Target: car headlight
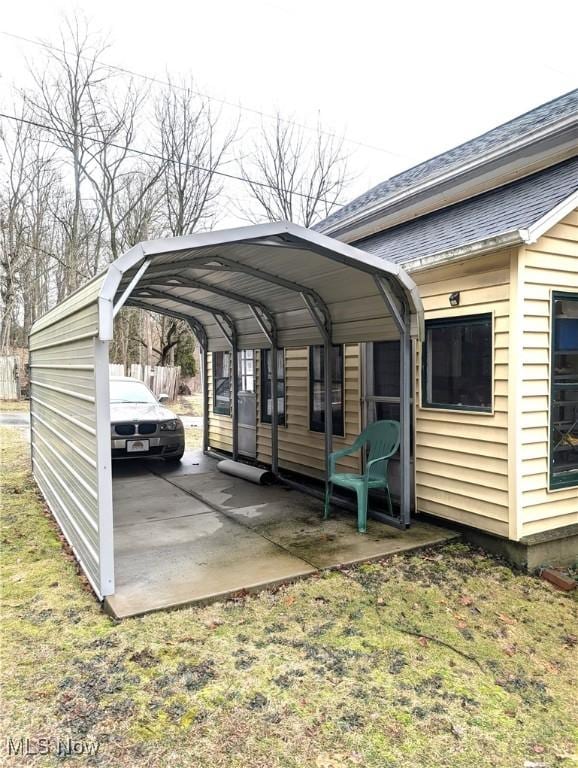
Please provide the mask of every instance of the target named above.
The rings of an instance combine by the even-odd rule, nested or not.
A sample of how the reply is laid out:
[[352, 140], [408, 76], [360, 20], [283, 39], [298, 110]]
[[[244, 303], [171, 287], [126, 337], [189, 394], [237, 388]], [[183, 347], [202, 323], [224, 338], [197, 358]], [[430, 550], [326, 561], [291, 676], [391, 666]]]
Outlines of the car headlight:
[[160, 424], [160, 431], [175, 431], [179, 428], [180, 422], [176, 418], [175, 420], [171, 420]]

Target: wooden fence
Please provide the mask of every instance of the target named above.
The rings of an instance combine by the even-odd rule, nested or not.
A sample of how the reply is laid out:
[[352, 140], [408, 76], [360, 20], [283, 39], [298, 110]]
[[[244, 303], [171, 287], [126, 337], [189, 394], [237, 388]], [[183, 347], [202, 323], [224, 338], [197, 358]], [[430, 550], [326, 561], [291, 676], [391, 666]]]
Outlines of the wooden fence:
[[[139, 380], [144, 382], [153, 392], [157, 396], [161, 394], [168, 394], [170, 401], [176, 400], [181, 374], [180, 366], [152, 366], [140, 364], [132, 364], [128, 375]], [[125, 376], [125, 370], [123, 364], [109, 364], [110, 376]]]
[[18, 400], [20, 396], [19, 360], [17, 355], [7, 355], [5, 356], [0, 356], [0, 400]]

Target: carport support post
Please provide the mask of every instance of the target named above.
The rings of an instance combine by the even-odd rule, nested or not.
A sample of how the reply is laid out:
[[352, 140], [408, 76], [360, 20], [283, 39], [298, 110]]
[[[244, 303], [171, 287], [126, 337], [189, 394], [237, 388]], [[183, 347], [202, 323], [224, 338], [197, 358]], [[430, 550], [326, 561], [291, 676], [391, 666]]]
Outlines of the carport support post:
[[330, 335], [326, 334], [324, 342], [324, 385], [325, 389], [324, 393], [325, 413], [325, 467], [326, 483], [329, 483], [330, 472], [329, 461], [329, 457], [332, 451], [333, 426], [332, 397], [332, 347]]
[[231, 359], [232, 400], [231, 404], [232, 422], [232, 457], [235, 462], [238, 458], [238, 393], [239, 389], [238, 372], [238, 346], [236, 333], [233, 333], [231, 345]]
[[[277, 373], [278, 357], [277, 340], [275, 335], [271, 347], [271, 356], [270, 360], [271, 368], [271, 396], [272, 400], [271, 415], [271, 467], [273, 474], [278, 474], [278, 388]], [[267, 371], [261, 381], [267, 381]], [[262, 398], [264, 393], [261, 393]]]
[[388, 281], [377, 274], [374, 279], [377, 287], [394, 321], [400, 337], [400, 473], [401, 477], [400, 502], [400, 522], [403, 527], [410, 527], [411, 496], [411, 356], [410, 311], [406, 301], [402, 296], [396, 297]]
[[327, 306], [322, 306], [308, 293], [302, 292], [301, 296], [321, 334], [324, 344], [324, 401], [325, 423], [325, 471], [326, 483], [329, 484], [329, 457], [332, 451], [333, 426], [332, 403], [332, 328], [331, 319]]
[[208, 381], [208, 350], [205, 344], [201, 349], [202, 383], [203, 413], [203, 451], [206, 453], [209, 447], [209, 404]]
[[404, 311], [405, 318], [404, 328], [400, 338], [401, 350], [400, 381], [400, 420], [401, 424], [400, 449], [401, 477], [401, 494], [400, 515], [402, 524], [407, 527], [410, 523], [411, 491], [411, 410], [410, 406], [411, 398], [411, 339], [408, 326], [409, 322], [409, 312]]

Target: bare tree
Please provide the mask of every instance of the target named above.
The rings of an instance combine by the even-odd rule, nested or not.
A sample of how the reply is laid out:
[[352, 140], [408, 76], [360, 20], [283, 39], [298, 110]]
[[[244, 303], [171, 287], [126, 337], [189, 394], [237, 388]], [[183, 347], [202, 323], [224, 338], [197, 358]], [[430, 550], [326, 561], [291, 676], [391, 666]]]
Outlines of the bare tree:
[[57, 254], [61, 253], [65, 230], [53, 213], [57, 200], [62, 193], [62, 182], [52, 152], [48, 150], [41, 138], [35, 135], [28, 149], [30, 177], [31, 181], [25, 201], [24, 212], [27, 232], [26, 255], [22, 260], [19, 272], [20, 288], [23, 310], [23, 333], [25, 339], [34, 321], [48, 310], [53, 289], [58, 287], [51, 278], [56, 268], [61, 267], [64, 261]]
[[27, 252], [25, 248], [27, 236], [25, 210], [25, 201], [32, 183], [32, 176], [30, 172], [28, 155], [32, 132], [30, 126], [23, 122], [17, 122], [13, 131], [8, 131], [4, 125], [0, 129], [0, 140], [5, 161], [5, 182], [2, 187], [0, 202], [0, 295], [2, 302], [2, 323], [0, 341], [0, 348], [4, 353], [10, 344], [16, 309], [18, 272]]
[[137, 341], [148, 351], [151, 344], [152, 350], [157, 356], [156, 364], [162, 366], [172, 364], [174, 355], [174, 350], [183, 334], [183, 332], [187, 332], [185, 325], [182, 321], [171, 319], [163, 315], [159, 315], [155, 313], [150, 313], [150, 320], [149, 335], [144, 339], [139, 336]]
[[[130, 82], [124, 94], [118, 101], [108, 100], [106, 111], [98, 109], [98, 105], [94, 104], [95, 125], [93, 131], [95, 142], [87, 151], [88, 160], [83, 161], [83, 170], [93, 186], [107, 225], [111, 259], [118, 258], [122, 244], [122, 233], [133, 210], [141, 206], [158, 182], [166, 164], [165, 160], [135, 147], [138, 119], [146, 101], [147, 93], [138, 91]], [[145, 156], [137, 162], [135, 156]]]
[[308, 227], [329, 214], [338, 203], [347, 180], [347, 158], [344, 153], [342, 140], [324, 131], [321, 125], [312, 133], [285, 119], [278, 113], [273, 124], [262, 123], [259, 134], [250, 153], [240, 160], [241, 173], [252, 192], [256, 207], [242, 210], [244, 214], [251, 222], [282, 220], [292, 221]]
[[65, 294], [76, 288], [79, 283], [78, 270], [83, 241], [86, 231], [82, 226], [83, 208], [83, 197], [82, 188], [93, 139], [93, 132], [99, 95], [104, 91], [111, 76], [110, 71], [101, 65], [100, 60], [106, 47], [100, 38], [91, 34], [86, 23], [75, 17], [65, 20], [61, 36], [60, 48], [56, 50], [47, 48], [46, 59], [39, 70], [31, 69], [36, 89], [26, 94], [26, 100], [36, 120], [45, 126], [53, 142], [67, 154], [72, 171], [73, 202], [69, 218], [66, 222], [67, 237], [63, 256], [67, 266], [64, 275], [65, 283]]
[[161, 215], [159, 207], [162, 192], [159, 183], [151, 182], [151, 170], [145, 167], [137, 167], [137, 169], [127, 177], [118, 193], [116, 209], [120, 214], [117, 229], [117, 236], [118, 244], [125, 250], [140, 242], [160, 235], [160, 228], [159, 219]]
[[216, 211], [215, 202], [222, 192], [222, 185], [216, 174], [235, 137], [236, 127], [225, 132], [220, 131], [219, 116], [212, 113], [210, 104], [195, 97], [192, 82], [184, 82], [175, 86], [171, 83], [162, 92], [157, 100], [155, 112], [160, 154], [166, 159], [162, 180], [163, 195], [162, 206], [164, 230], [174, 236], [190, 233], [200, 228], [209, 228], [214, 220]]
[[[1, 280], [0, 295], [3, 304], [1, 341], [3, 348], [25, 342], [26, 336], [34, 320], [48, 309], [52, 290], [63, 285], [67, 265], [62, 256], [65, 232], [55, 211], [64, 192], [52, 149], [47, 149], [38, 129], [30, 124], [29, 115], [24, 107], [19, 120], [0, 128], [0, 144], [5, 162], [0, 168], [0, 261]], [[88, 277], [79, 272], [79, 279]], [[55, 295], [60, 298], [60, 290]]]
[[[36, 318], [96, 273], [108, 261], [141, 240], [168, 234], [176, 236], [211, 227], [215, 222], [223, 186], [219, 174], [236, 134], [236, 127], [223, 126], [220, 114], [214, 114], [207, 102], [194, 95], [191, 81], [161, 90], [155, 101], [125, 76], [114, 75], [101, 59], [106, 45], [83, 23], [74, 18], [65, 21], [58, 48], [47, 47], [44, 62], [32, 72], [34, 85], [29, 92], [19, 92], [26, 110], [3, 137], [0, 159], [0, 256], [2, 317], [0, 343], [5, 346], [23, 338]], [[145, 321], [142, 310], [128, 308], [117, 316], [117, 337], [113, 345], [114, 354], [127, 364], [142, 356], [144, 335], [148, 361], [157, 356], [162, 363], [173, 359], [182, 338], [190, 346], [188, 326], [152, 316]]]

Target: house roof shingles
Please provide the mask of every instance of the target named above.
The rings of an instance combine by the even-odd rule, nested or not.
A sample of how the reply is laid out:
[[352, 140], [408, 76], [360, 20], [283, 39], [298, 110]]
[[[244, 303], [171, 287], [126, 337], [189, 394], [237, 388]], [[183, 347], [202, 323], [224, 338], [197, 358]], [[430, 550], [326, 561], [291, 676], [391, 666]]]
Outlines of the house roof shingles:
[[410, 188], [484, 155], [491, 151], [521, 139], [553, 123], [576, 114], [578, 110], [578, 88], [517, 117], [479, 136], [396, 175], [375, 186], [317, 224], [314, 228], [323, 232], [337, 225], [343, 220], [356, 213], [361, 213], [365, 209], [381, 203], [385, 204], [387, 200], [404, 188]]
[[535, 223], [562, 201], [578, 190], [578, 156], [532, 175], [376, 234], [355, 243], [357, 247], [394, 262], [402, 263], [448, 251], [519, 229], [525, 229]]

